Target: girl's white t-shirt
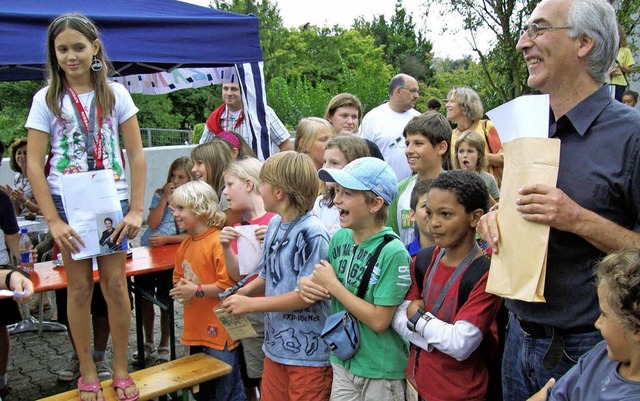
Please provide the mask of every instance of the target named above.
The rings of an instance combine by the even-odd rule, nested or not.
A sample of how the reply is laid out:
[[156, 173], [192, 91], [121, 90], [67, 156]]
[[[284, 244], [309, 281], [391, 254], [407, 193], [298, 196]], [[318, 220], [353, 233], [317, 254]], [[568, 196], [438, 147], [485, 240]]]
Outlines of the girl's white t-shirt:
[[[78, 119], [75, 105], [67, 92], [62, 99], [61, 118], [57, 118], [47, 106], [45, 97], [49, 87], [39, 90], [34, 96], [32, 105], [25, 125], [27, 129], [35, 129], [49, 134], [51, 146], [51, 154], [48, 162], [50, 169], [47, 181], [52, 194], [61, 195], [61, 175], [89, 171], [87, 156], [87, 139], [81, 129], [82, 121]], [[104, 168], [113, 170], [118, 195], [121, 200], [128, 199], [128, 188], [126, 180], [125, 165], [119, 142], [119, 125], [126, 121], [139, 111], [125, 87], [118, 83], [108, 83], [115, 97], [115, 105], [112, 113], [104, 117], [101, 128]], [[78, 95], [88, 117], [90, 113], [89, 107], [95, 95], [94, 90], [90, 92]], [[98, 131], [89, 127], [90, 131]]]
[[323, 195], [319, 195], [314, 203], [312, 211], [313, 214], [320, 219], [327, 229], [330, 237], [340, 228], [340, 213], [338, 208], [334, 206], [329, 207], [322, 202]]

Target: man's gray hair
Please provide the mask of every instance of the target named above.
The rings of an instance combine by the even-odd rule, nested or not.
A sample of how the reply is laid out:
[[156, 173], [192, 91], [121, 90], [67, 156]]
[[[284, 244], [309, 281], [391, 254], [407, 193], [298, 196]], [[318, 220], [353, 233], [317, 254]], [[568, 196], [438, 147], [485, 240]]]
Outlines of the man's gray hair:
[[402, 87], [405, 85], [405, 74], [397, 74], [390, 80], [389, 85], [389, 89], [388, 93], [389, 97], [391, 97], [397, 88]]
[[597, 83], [604, 83], [617, 56], [619, 39], [618, 37], [616, 16], [613, 7], [606, 0], [574, 0], [567, 13], [566, 25], [573, 27], [569, 31], [568, 36], [573, 39], [583, 34], [593, 39], [593, 48], [586, 58], [586, 66], [589, 73]]

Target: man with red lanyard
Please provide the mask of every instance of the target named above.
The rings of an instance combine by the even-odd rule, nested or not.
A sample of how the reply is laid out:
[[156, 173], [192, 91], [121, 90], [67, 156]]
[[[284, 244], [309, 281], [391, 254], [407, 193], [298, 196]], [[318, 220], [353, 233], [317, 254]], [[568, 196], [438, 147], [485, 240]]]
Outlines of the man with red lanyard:
[[239, 133], [255, 152], [260, 160], [264, 161], [271, 155], [279, 151], [292, 150], [293, 148], [290, 139], [290, 134], [284, 125], [279, 119], [272, 108], [265, 105], [265, 112], [270, 141], [269, 151], [267, 155], [258, 143], [259, 135], [255, 135], [244, 111], [243, 106], [240, 87], [238, 83], [224, 83], [222, 89], [222, 98], [224, 103], [212, 112], [206, 123], [204, 131], [200, 140], [200, 144], [208, 142], [217, 134], [223, 131], [233, 131]]

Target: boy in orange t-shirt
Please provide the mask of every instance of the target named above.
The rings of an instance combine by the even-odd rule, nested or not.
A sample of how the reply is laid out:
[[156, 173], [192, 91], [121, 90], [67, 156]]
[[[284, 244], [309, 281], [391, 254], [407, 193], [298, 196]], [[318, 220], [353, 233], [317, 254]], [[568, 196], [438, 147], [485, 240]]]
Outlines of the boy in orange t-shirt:
[[204, 352], [232, 366], [232, 374], [200, 384], [200, 391], [194, 395], [196, 400], [239, 401], [246, 400], [238, 363], [236, 348], [238, 343], [229, 336], [213, 310], [220, 302], [218, 294], [235, 284], [229, 277], [225, 266], [223, 250], [220, 240], [220, 227], [224, 224], [225, 214], [218, 209], [218, 199], [213, 189], [203, 181], [192, 181], [175, 189], [169, 200], [176, 223], [180, 230], [186, 231], [189, 236], [178, 248], [173, 276], [174, 288], [169, 292], [173, 298], [183, 303], [184, 326], [181, 340], [182, 344], [190, 346], [190, 353]]

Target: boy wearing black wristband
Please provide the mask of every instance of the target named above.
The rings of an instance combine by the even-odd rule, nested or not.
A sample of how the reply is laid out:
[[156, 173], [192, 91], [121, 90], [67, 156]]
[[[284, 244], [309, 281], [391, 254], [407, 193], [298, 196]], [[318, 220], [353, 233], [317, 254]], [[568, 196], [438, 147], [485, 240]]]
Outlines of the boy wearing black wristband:
[[427, 195], [426, 218], [436, 245], [420, 249], [411, 267], [412, 284], [402, 305], [398, 307], [393, 322], [394, 329], [412, 343], [406, 376], [422, 399], [441, 401], [458, 400], [479, 401], [496, 398], [488, 395], [489, 375], [488, 357], [496, 358], [498, 342], [496, 318], [503, 301], [498, 297], [485, 291], [490, 259], [477, 244], [475, 237], [475, 228], [480, 218], [488, 210], [489, 198], [487, 189], [481, 178], [474, 173], [463, 170], [454, 170], [442, 173], [431, 182]]

